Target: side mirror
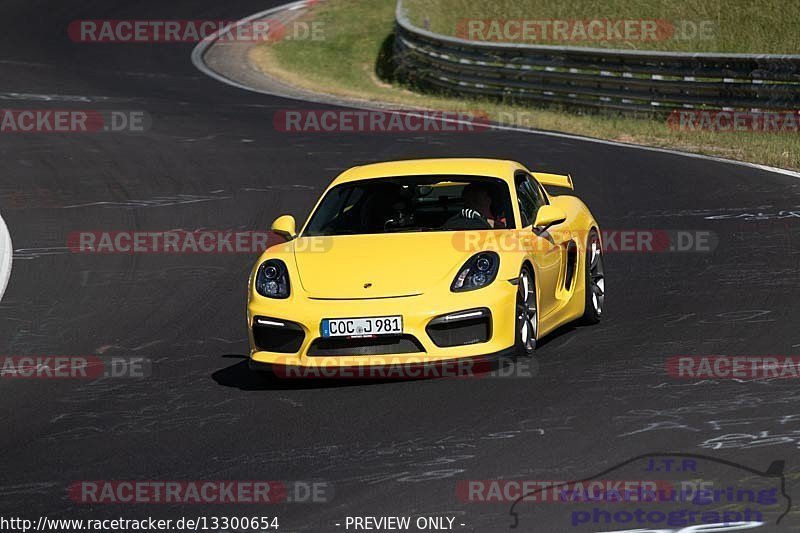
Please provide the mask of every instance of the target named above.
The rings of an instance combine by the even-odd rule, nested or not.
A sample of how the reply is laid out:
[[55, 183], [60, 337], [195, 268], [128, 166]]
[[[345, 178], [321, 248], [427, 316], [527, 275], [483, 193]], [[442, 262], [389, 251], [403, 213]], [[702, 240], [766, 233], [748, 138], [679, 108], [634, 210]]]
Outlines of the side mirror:
[[293, 240], [296, 236], [296, 225], [294, 217], [291, 215], [283, 215], [274, 220], [271, 229], [272, 231], [284, 237], [288, 240]]
[[537, 213], [536, 219], [533, 225], [535, 230], [543, 232], [553, 225], [559, 224], [565, 221], [567, 217], [566, 213], [559, 207], [552, 205], [545, 205], [540, 207]]

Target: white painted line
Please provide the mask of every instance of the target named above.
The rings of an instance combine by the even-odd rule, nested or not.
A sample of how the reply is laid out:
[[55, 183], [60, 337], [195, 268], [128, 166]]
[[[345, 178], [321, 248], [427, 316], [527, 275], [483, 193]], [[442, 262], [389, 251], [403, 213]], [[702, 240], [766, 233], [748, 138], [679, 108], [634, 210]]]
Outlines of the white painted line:
[[[537, 130], [522, 127], [493, 124], [490, 129], [505, 131], [509, 131], [567, 139], [624, 148], [642, 150], [686, 157], [734, 165], [800, 178], [800, 172], [759, 164], [663, 148], [646, 146], [594, 138], [579, 135], [557, 132]], [[298, 96], [289, 96], [247, 86], [219, 74], [208, 67], [204, 61], [204, 55], [206, 51], [220, 36], [237, 26], [263, 17], [278, 12], [296, 9], [309, 4], [306, 0], [301, 0], [260, 12], [240, 20], [207, 37], [194, 48], [191, 55], [191, 59], [195, 67], [208, 76], [228, 85], [251, 92], [269, 95], [297, 101], [312, 101]], [[397, 111], [376, 105], [372, 106], [367, 102], [357, 104], [338, 101], [328, 102], [337, 107], [395, 112], [401, 115], [413, 115], [413, 112]], [[465, 125], [471, 125], [466, 121], [441, 117], [443, 122]], [[330, 96], [323, 93], [317, 93], [320, 98], [319, 102], [324, 102], [325, 97]]]
[[13, 249], [9, 231], [1, 215], [0, 217], [0, 300], [1, 300], [8, 283], [11, 273]]

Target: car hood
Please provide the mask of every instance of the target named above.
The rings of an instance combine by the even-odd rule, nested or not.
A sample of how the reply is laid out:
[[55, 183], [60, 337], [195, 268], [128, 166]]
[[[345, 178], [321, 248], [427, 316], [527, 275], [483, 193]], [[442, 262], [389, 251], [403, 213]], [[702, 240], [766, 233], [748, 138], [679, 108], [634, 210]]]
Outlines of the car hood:
[[422, 294], [432, 287], [442, 283], [449, 283], [471, 253], [459, 248], [453, 232], [406, 233], [366, 235], [349, 235], [330, 237], [302, 237], [296, 240], [294, 254], [301, 285], [311, 298], [345, 299], [382, 298]]

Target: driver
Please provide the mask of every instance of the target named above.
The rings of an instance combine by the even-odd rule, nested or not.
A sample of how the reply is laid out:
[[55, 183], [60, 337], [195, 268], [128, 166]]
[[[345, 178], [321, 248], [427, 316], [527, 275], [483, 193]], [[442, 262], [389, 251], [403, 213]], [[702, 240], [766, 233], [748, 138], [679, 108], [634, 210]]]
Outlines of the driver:
[[[496, 227], [496, 222], [492, 210], [492, 198], [490, 188], [488, 185], [481, 183], [470, 183], [462, 190], [462, 195], [464, 206], [461, 211], [448, 220], [445, 224], [445, 228], [450, 229], [487, 229]], [[497, 227], [502, 227], [499, 223]]]

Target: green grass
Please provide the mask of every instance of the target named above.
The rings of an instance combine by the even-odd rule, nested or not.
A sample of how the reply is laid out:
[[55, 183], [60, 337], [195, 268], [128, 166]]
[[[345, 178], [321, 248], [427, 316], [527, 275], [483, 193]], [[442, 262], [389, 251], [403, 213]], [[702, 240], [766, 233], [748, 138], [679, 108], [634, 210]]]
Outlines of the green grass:
[[[421, 94], [384, 81], [376, 73], [376, 63], [386, 40], [393, 30], [395, 0], [330, 0], [314, 7], [310, 17], [322, 24], [324, 40], [296, 40], [256, 46], [251, 50], [250, 58], [254, 65], [295, 85], [336, 95], [390, 103], [397, 109], [420, 108], [485, 113], [495, 119], [512, 115], [516, 124], [539, 129], [559, 131], [605, 139], [669, 148], [800, 170], [800, 134], [719, 133], [674, 131], [669, 128], [663, 119], [642, 119], [578, 114], [573, 112], [509, 105], [487, 99], [471, 99]], [[465, 11], [471, 6], [500, 5], [497, 1], [487, 4], [477, 1], [460, 3]], [[405, 0], [417, 5], [439, 3], [432, 0]], [[621, 4], [627, 0], [612, 0]]]
[[534, 0], [403, 0], [408, 16], [417, 25], [441, 34], [456, 35], [458, 22], [463, 19], [500, 20], [590, 20], [603, 19], [689, 21], [697, 24], [706, 21], [708, 32], [702, 39], [691, 31], [692, 25], [687, 25], [682, 39], [668, 38], [645, 42], [638, 39], [582, 42], [549, 39], [525, 40], [531, 44], [551, 44], [589, 46], [612, 48], [699, 52], [779, 53], [790, 54], [800, 53], [800, 32], [797, 28], [797, 0]]

